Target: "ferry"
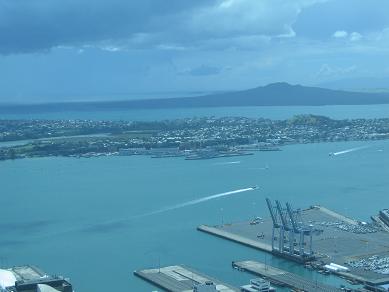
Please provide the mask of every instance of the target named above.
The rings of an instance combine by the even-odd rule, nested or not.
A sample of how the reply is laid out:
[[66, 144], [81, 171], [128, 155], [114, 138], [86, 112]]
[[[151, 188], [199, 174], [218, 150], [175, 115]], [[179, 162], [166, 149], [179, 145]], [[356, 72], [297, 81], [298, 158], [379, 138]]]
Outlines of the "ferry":
[[261, 278], [256, 278], [258, 279], [254, 279], [250, 280], [250, 284], [249, 285], [241, 286], [241, 291], [246, 292], [272, 292], [276, 291], [276, 289], [270, 285], [270, 282], [266, 280]]

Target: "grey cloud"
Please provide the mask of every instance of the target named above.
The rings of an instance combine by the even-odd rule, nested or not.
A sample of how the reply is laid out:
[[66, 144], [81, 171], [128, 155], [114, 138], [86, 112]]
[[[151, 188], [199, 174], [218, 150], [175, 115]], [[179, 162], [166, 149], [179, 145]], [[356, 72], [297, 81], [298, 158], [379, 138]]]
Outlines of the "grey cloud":
[[181, 48], [185, 46], [204, 45], [204, 42], [220, 39], [253, 36], [268, 36], [273, 37], [294, 36], [292, 25], [298, 15], [303, 8], [324, 0], [295, 0], [291, 1], [271, 0], [256, 1], [250, 0], [199, 0], [193, 1], [171, 0], [134, 0], [130, 1], [122, 0], [38, 0], [30, 1], [0, 0], [0, 53], [4, 54], [43, 51], [60, 46], [101, 46], [107, 48], [145, 47], [158, 48]]
[[[192, 16], [189, 24], [191, 29], [196, 32], [207, 35], [223, 37], [246, 35], [259, 35], [282, 36], [289, 36], [294, 35], [291, 25], [295, 20], [302, 6], [304, 6], [304, 1], [291, 1], [267, 0], [263, 1], [239, 0], [228, 0], [224, 1], [220, 1], [215, 5], [201, 9], [198, 9], [197, 13]], [[273, 13], [276, 8], [278, 13]]]
[[186, 1], [172, 0], [168, 2], [161, 0], [148, 0], [136, 1], [114, 0], [107, 1], [103, 0], [72, 0], [66, 1], [52, 0], [17, 1], [11, 0], [1, 0], [0, 5], [0, 32], [1, 40], [0, 53], [13, 53], [37, 51], [49, 49], [56, 46], [75, 45], [82, 45], [105, 41], [136, 38], [136, 34], [149, 31], [156, 32], [161, 28], [161, 23], [168, 20], [172, 14], [178, 14], [183, 10], [190, 10], [194, 6], [202, 5], [202, 0], [193, 3]]

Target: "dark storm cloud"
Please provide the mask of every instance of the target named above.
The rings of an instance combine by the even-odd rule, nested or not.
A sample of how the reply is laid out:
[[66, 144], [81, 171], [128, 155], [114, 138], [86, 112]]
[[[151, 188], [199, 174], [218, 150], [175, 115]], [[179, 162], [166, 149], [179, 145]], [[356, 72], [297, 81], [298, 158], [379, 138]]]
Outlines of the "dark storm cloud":
[[324, 0], [265, 0], [261, 1], [247, 0], [198, 0], [194, 1], [172, 0], [66, 0], [0, 0], [0, 53], [22, 53], [40, 51], [44, 51], [54, 47], [65, 46], [74, 46], [79, 47], [92, 45], [114, 49], [118, 47], [129, 47], [171, 49], [181, 49], [186, 46], [197, 46], [211, 40], [220, 39], [238, 39], [243, 36], [294, 37], [294, 32], [291, 26], [295, 21], [302, 8]]
[[0, 0], [0, 53], [14, 53], [40, 51], [49, 49], [56, 46], [87, 45], [91, 43], [132, 38], [136, 41], [150, 32], [157, 33], [163, 28], [170, 25], [169, 23], [183, 11], [189, 11], [194, 7], [200, 7], [204, 1], [158, 0], [126, 1], [122, 0], [92, 0], [70, 0], [66, 1], [60, 0]]

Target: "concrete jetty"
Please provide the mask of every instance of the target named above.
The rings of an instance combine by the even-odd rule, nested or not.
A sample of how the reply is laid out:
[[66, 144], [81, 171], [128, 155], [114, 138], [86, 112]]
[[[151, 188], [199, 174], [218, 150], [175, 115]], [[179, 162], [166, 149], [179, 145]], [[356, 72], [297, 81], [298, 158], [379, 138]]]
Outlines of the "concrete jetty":
[[148, 269], [134, 271], [135, 275], [150, 283], [167, 291], [172, 292], [193, 292], [196, 285], [200, 285], [212, 282], [216, 286], [216, 290], [222, 292], [237, 292], [241, 290], [228, 284], [222, 282], [209, 276], [205, 275], [185, 266], [175, 265], [158, 268]]
[[224, 230], [219, 227], [214, 227], [205, 225], [201, 225], [197, 227], [197, 230], [217, 236], [226, 239], [245, 245], [253, 248], [268, 252], [272, 252], [272, 249], [271, 244], [264, 243], [254, 239], [243, 236], [241, 236], [238, 234], [231, 233], [230, 231]]

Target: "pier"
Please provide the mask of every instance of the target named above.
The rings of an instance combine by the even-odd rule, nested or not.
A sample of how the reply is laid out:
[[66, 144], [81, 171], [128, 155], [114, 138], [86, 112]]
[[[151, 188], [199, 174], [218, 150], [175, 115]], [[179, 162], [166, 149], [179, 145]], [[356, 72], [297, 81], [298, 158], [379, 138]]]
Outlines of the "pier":
[[255, 275], [263, 278], [268, 280], [272, 284], [277, 286], [286, 287], [297, 290], [301, 291], [312, 292], [334, 292], [343, 291], [342, 289], [334, 287], [320, 283], [311, 281], [292, 273], [279, 269], [254, 261], [243, 261], [239, 262], [232, 262], [233, 267], [243, 271], [246, 271]]
[[175, 265], [164, 267], [151, 269], [139, 270], [134, 272], [135, 275], [150, 283], [167, 291], [172, 292], [193, 292], [196, 285], [201, 285], [212, 282], [216, 287], [216, 291], [227, 292], [237, 292], [241, 290], [228, 284], [222, 282], [209, 276], [200, 273], [190, 268], [184, 266]]
[[197, 227], [197, 230], [216, 236], [222, 238], [239, 243], [246, 246], [267, 252], [272, 252], [272, 249], [271, 244], [264, 243], [249, 237], [238, 235], [240, 234], [233, 233], [228, 230], [223, 230], [223, 229], [219, 227], [214, 227], [205, 225], [201, 225]]

